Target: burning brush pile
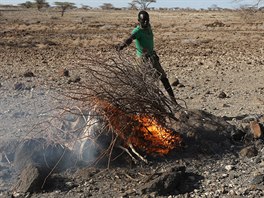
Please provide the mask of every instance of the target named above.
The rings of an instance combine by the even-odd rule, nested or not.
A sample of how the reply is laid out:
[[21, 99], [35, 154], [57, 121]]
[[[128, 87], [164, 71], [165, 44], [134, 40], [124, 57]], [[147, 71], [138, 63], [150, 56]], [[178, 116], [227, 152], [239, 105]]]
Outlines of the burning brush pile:
[[[78, 135], [79, 139], [89, 143], [93, 142], [93, 148], [96, 144], [99, 150], [103, 145], [102, 153], [110, 158], [112, 149], [116, 147], [121, 148], [135, 160], [134, 156], [146, 162], [148, 161], [142, 155], [149, 157], [164, 156], [175, 149], [180, 147], [182, 143], [182, 137], [172, 127], [172, 123], [177, 120], [174, 114], [183, 108], [171, 100], [159, 86], [159, 79], [155, 78], [156, 74], [150, 63], [138, 64], [136, 60], [128, 59], [124, 57], [118, 56], [113, 58], [105, 59], [104, 58], [96, 60], [92, 59], [87, 60], [87, 64], [78, 69], [83, 70], [86, 75], [85, 80], [67, 91], [67, 96], [81, 103], [82, 112], [89, 112], [85, 117], [86, 123], [81, 136]], [[106, 145], [103, 140], [108, 139]]]

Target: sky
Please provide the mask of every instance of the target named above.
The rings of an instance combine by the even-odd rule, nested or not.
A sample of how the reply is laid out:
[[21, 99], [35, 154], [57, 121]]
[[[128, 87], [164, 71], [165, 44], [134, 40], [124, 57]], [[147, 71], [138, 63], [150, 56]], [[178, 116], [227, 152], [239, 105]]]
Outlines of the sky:
[[[203, 8], [205, 9], [212, 6], [213, 5], [217, 5], [218, 7], [225, 8], [238, 8], [241, 6], [239, 5], [247, 4], [251, 4], [257, 1], [255, 0], [243, 0], [242, 2], [238, 3], [239, 2], [234, 2], [234, 0], [156, 0], [156, 3], [152, 3], [149, 7], [172, 7], [189, 8], [198, 9]], [[115, 7], [128, 7], [128, 3], [132, 1], [130, 0], [45, 0], [51, 5], [55, 5], [53, 4], [55, 1], [68, 2], [74, 3], [78, 6], [85, 5], [93, 7], [98, 7], [102, 5], [104, 3], [110, 3]], [[26, 2], [27, 1], [32, 1], [33, 3], [33, 0], [0, 0], [0, 4], [10, 4], [15, 5]]]

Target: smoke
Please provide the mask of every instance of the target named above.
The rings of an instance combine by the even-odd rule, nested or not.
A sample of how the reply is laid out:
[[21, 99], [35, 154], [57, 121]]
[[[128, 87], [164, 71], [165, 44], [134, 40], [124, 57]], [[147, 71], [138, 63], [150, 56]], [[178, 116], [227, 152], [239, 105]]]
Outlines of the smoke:
[[74, 157], [68, 148], [64, 147], [64, 146], [54, 142], [50, 142], [46, 139], [42, 138], [37, 138], [35, 139], [29, 139], [21, 143], [17, 148], [15, 154], [14, 160], [14, 164], [15, 170], [19, 173], [27, 166], [31, 163], [34, 167], [38, 167], [41, 171], [43, 173], [47, 175], [50, 171], [56, 172], [60, 172], [67, 169], [67, 168], [72, 166], [73, 160], [68, 159], [74, 159]]
[[65, 139], [68, 141], [66, 143], [68, 147], [76, 156], [79, 163], [84, 164], [88, 166], [94, 164], [109, 145], [111, 139], [107, 136], [108, 130], [105, 122], [102, 116], [97, 113], [91, 108], [86, 110], [82, 110], [78, 107], [70, 108], [64, 116], [61, 128], [66, 135]]
[[52, 173], [64, 171], [68, 169], [74, 169], [86, 166], [94, 165], [106, 147], [108, 141], [102, 141], [106, 136], [101, 134], [105, 134], [105, 124], [102, 118], [90, 109], [78, 107], [78, 101], [72, 101], [67, 99], [58, 92], [43, 89], [39, 90], [19, 90], [17, 91], [11, 90], [9, 94], [4, 94], [0, 102], [0, 117], [2, 121], [0, 128], [1, 143], [0, 146], [0, 182], [1, 186], [0, 193], [9, 190], [14, 184], [18, 178], [18, 176], [24, 168], [30, 164], [39, 169], [46, 176]]

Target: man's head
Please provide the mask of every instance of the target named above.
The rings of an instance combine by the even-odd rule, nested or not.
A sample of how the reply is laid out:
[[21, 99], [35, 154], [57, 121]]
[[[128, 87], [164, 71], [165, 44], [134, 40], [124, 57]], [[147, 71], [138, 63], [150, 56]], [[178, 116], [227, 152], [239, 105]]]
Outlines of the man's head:
[[140, 11], [138, 14], [138, 20], [140, 24], [141, 28], [147, 28], [149, 25], [149, 14], [145, 11]]

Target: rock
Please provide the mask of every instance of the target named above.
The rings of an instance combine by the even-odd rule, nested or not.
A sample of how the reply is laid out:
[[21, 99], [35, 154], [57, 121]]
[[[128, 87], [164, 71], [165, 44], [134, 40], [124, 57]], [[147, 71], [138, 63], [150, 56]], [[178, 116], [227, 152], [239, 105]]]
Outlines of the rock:
[[212, 91], [208, 90], [205, 92], [205, 96], [207, 94], [211, 94], [211, 92]]
[[69, 77], [70, 75], [69, 74], [69, 70], [68, 70], [64, 68], [65, 69], [63, 69], [59, 71], [59, 75], [62, 76]]
[[157, 173], [151, 177], [154, 177], [151, 179], [147, 178], [148, 182], [143, 185], [140, 189], [141, 194], [149, 194], [155, 192], [157, 192], [158, 195], [166, 195], [175, 194], [180, 185], [184, 180], [185, 171], [185, 167], [183, 166], [179, 166], [181, 167], [173, 167], [166, 171], [166, 172], [161, 173]]
[[180, 83], [178, 85], [179, 88], [184, 88], [186, 86]]
[[35, 77], [34, 73], [30, 71], [28, 71], [24, 73], [23, 76], [26, 77]]
[[81, 78], [78, 76], [76, 76], [72, 78], [68, 81], [69, 85], [71, 83], [76, 83], [81, 81]]
[[17, 83], [14, 85], [14, 89], [17, 90], [24, 90], [26, 86], [25, 85], [24, 83]]
[[255, 176], [251, 182], [253, 185], [259, 184], [263, 184], [264, 180], [264, 175], [262, 174]]
[[180, 84], [179, 79], [176, 78], [172, 83], [171, 86], [178, 86]]
[[57, 43], [53, 41], [49, 40], [45, 40], [44, 43], [44, 45], [55, 46], [57, 45]]
[[255, 146], [249, 146], [244, 148], [239, 152], [239, 153], [241, 157], [246, 157], [250, 158], [256, 156], [258, 153], [257, 148], [256, 150]]
[[261, 138], [263, 133], [260, 125], [257, 121], [251, 121], [250, 124], [250, 130], [253, 135], [254, 138], [256, 139]]
[[218, 98], [221, 98], [222, 99], [227, 97], [226, 93], [222, 91], [218, 96]]
[[28, 164], [22, 171], [20, 175], [19, 179], [15, 185], [14, 190], [17, 193], [36, 192], [40, 191], [45, 180], [45, 176], [46, 178], [48, 174], [47, 172], [42, 172], [40, 168], [32, 164]]
[[215, 21], [215, 22], [207, 24], [204, 25], [207, 27], [224, 27], [227, 25], [220, 21]]
[[226, 165], [225, 168], [227, 171], [230, 171], [235, 169], [235, 166], [233, 165]]
[[30, 90], [36, 86], [26, 86], [25, 83], [17, 82], [19, 83], [15, 83], [14, 88], [15, 90], [19, 91]]
[[19, 173], [29, 164], [41, 168], [42, 172], [49, 172], [52, 170], [56, 172], [62, 171], [72, 166], [74, 162], [74, 159], [71, 152], [65, 147], [57, 143], [50, 141], [48, 141], [43, 138], [34, 138], [36, 139], [31, 139], [24, 141], [18, 145], [15, 153], [14, 160], [14, 166], [15, 170]]

